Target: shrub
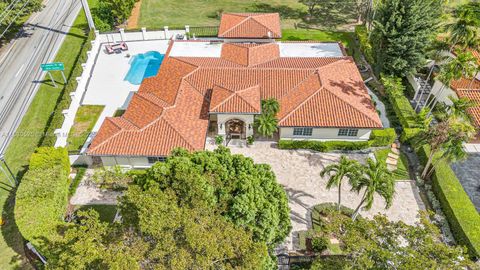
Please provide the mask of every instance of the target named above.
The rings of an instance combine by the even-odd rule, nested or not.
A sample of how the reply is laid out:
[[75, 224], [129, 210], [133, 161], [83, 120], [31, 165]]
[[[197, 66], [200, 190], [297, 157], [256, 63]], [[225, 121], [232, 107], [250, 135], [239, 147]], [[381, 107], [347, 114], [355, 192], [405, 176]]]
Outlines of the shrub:
[[224, 140], [224, 137], [220, 135], [217, 135], [215, 138], [215, 143], [216, 145], [220, 145], [223, 144]]
[[423, 130], [419, 128], [404, 128], [402, 133], [400, 137], [400, 141], [403, 143], [411, 143], [413, 138], [414, 138]]
[[277, 146], [281, 149], [308, 149], [321, 152], [328, 152], [334, 150], [360, 150], [368, 148], [372, 145], [370, 141], [321, 141], [299, 140], [280, 140]]
[[390, 145], [394, 142], [396, 138], [396, 134], [394, 129], [392, 128], [384, 128], [386, 129], [374, 130], [372, 131], [370, 139], [372, 141], [371, 145], [374, 146], [386, 146]]
[[42, 147], [38, 147], [35, 151], [31, 156], [29, 165], [29, 169], [46, 169], [58, 166], [63, 169], [67, 177], [70, 172], [70, 162], [68, 154], [66, 148]]
[[66, 209], [69, 183], [67, 175], [62, 167], [57, 164], [47, 168], [37, 168], [31, 169], [24, 175], [16, 193], [16, 200], [14, 212], [16, 223], [20, 232], [24, 238], [31, 242], [43, 253], [47, 252], [47, 248], [56, 237], [58, 237], [57, 231], [57, 227], [63, 223], [63, 217]]
[[[440, 203], [442, 209], [446, 217], [456, 240], [459, 244], [464, 245], [468, 248], [469, 254], [473, 257], [480, 258], [480, 230], [477, 228], [480, 223], [480, 216], [459, 181], [455, 174], [447, 162], [443, 161], [439, 161], [433, 172], [432, 179], [432, 187], [434, 192]], [[418, 155], [421, 162], [425, 164], [430, 151], [428, 146], [425, 145], [418, 150]]]
[[329, 239], [324, 236], [317, 236], [312, 238], [312, 250], [315, 252], [322, 252], [328, 248], [329, 240]]
[[382, 82], [385, 87], [385, 91], [387, 92], [390, 103], [391, 103], [396, 115], [400, 122], [403, 128], [414, 128], [419, 127], [417, 121], [417, 115], [415, 111], [411, 105], [408, 99], [403, 94], [405, 89], [400, 78], [391, 76], [382, 76]]
[[362, 25], [358, 25], [360, 26], [355, 26], [355, 33], [359, 41], [361, 50], [365, 56], [366, 60], [371, 64], [374, 64], [374, 61], [372, 47], [369, 41], [367, 28]]
[[77, 171], [75, 177], [70, 185], [69, 190], [69, 194], [68, 192], [69, 197], [73, 196], [75, 193], [78, 187], [86, 172], [87, 168], [85, 167], [77, 167], [76, 170]]
[[249, 136], [247, 138], [247, 143], [248, 145], [252, 145], [254, 143], [255, 139], [253, 135]]

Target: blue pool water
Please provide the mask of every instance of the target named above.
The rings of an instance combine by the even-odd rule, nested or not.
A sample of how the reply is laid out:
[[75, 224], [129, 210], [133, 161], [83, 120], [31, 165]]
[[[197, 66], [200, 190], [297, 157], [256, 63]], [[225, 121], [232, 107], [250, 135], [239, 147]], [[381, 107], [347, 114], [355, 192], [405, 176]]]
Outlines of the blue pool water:
[[150, 51], [143, 54], [140, 54], [133, 56], [129, 63], [131, 65], [129, 70], [127, 74], [124, 79], [135, 85], [140, 85], [145, 78], [156, 76], [162, 62], [165, 56], [156, 51]]

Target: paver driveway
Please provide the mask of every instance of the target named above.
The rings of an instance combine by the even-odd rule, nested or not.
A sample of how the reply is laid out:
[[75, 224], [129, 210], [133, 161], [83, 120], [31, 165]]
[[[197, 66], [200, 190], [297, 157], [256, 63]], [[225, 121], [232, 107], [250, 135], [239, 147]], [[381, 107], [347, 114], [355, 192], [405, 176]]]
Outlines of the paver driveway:
[[[310, 212], [312, 207], [317, 204], [327, 202], [337, 202], [338, 190], [334, 188], [330, 190], [326, 189], [327, 178], [322, 179], [319, 175], [321, 170], [327, 165], [339, 160], [340, 154], [326, 153], [321, 153], [305, 150], [278, 150], [272, 142], [255, 142], [255, 146], [247, 147], [231, 147], [232, 153], [241, 154], [252, 158], [255, 162], [270, 164], [277, 177], [278, 182], [283, 185], [288, 195], [293, 229], [286, 242], [286, 248], [293, 250], [296, 245], [295, 240], [296, 232], [308, 229], [310, 225]], [[401, 220], [408, 224], [414, 224], [418, 219], [418, 211], [426, 209], [419, 196], [418, 189], [412, 181], [398, 181], [396, 185], [396, 194], [391, 209], [385, 210], [385, 202], [379, 197], [375, 197], [375, 201], [371, 210], [366, 212], [362, 210], [361, 215], [365, 217], [372, 217], [378, 213], [386, 214], [390, 220], [396, 221]], [[346, 183], [342, 188], [342, 204], [354, 209], [360, 201], [360, 195], [349, 191], [349, 187]], [[365, 154], [349, 154], [349, 156], [362, 162], [369, 156]]]

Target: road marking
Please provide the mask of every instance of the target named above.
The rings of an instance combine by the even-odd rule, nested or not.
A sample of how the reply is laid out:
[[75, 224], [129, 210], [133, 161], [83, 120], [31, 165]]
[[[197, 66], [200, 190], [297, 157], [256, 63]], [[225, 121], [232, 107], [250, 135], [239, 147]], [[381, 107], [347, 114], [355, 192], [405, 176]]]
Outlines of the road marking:
[[24, 67], [25, 64], [23, 64], [18, 71], [15, 76], [15, 78], [18, 76]]

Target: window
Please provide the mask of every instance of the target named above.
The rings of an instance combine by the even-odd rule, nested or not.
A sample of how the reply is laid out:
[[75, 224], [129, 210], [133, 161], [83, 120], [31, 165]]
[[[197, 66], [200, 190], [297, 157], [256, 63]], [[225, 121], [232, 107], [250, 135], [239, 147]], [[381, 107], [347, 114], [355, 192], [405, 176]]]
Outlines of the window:
[[149, 164], [153, 164], [157, 162], [164, 162], [166, 161], [166, 157], [148, 157], [148, 162]]
[[343, 136], [356, 137], [358, 134], [358, 129], [339, 129], [338, 134], [338, 136]]
[[313, 128], [303, 127], [301, 128], [294, 128], [293, 135], [296, 136], [312, 136]]

